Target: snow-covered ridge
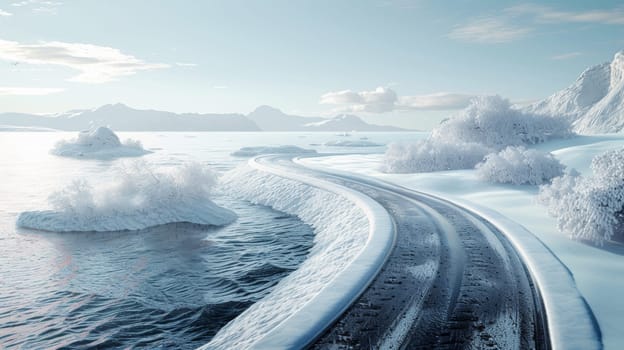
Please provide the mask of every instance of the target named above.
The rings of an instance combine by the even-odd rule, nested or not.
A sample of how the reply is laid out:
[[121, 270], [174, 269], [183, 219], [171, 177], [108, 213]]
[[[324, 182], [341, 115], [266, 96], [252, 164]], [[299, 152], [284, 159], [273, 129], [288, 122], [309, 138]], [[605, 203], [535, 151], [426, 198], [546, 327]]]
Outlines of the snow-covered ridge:
[[281, 146], [261, 146], [243, 147], [240, 149], [231, 153], [232, 156], [239, 157], [254, 157], [259, 155], [268, 154], [295, 154], [312, 153], [316, 153], [316, 151], [312, 149], [307, 149], [292, 145], [283, 145]]
[[303, 221], [314, 227], [316, 235], [314, 245], [307, 260], [295, 271], [281, 281], [267, 297], [256, 303], [223, 328], [203, 349], [287, 349], [304, 347], [312, 341], [352, 303], [370, 283], [385, 261], [394, 243], [394, 230], [388, 213], [377, 203], [368, 197], [345, 187], [272, 165], [266, 165], [253, 158], [248, 164], [232, 171], [222, 179], [226, 191], [256, 203], [271, 206], [278, 210], [299, 216]]
[[584, 71], [573, 84], [543, 100], [523, 109], [528, 112], [541, 114], [547, 116], [560, 116], [565, 117], [572, 122], [574, 131], [581, 134], [613, 133], [624, 131], [624, 50], [615, 54], [612, 61], [591, 67]]

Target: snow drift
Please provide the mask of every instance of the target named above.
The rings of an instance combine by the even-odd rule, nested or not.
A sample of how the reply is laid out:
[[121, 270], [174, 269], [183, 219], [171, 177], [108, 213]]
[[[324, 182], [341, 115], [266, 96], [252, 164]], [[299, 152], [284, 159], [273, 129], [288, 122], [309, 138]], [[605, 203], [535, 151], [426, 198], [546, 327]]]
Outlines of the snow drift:
[[315, 243], [308, 257], [298, 269], [279, 282], [269, 295], [256, 303], [223, 328], [203, 349], [241, 349], [254, 348], [273, 349], [302, 348], [312, 341], [345, 310], [375, 276], [384, 262], [394, 242], [394, 233], [388, 213], [377, 203], [362, 194], [335, 184], [287, 171], [281, 171], [271, 168], [271, 172], [253, 161], [226, 174], [223, 179], [224, 188], [227, 193], [295, 215], [315, 229]]
[[576, 171], [566, 174], [553, 180], [552, 185], [541, 186], [538, 199], [541, 203], [548, 206], [550, 214], [557, 218], [559, 230], [570, 235], [572, 238], [590, 241], [598, 245], [603, 245], [607, 240], [624, 240], [624, 149], [619, 149], [606, 152], [595, 157], [592, 161], [591, 168], [593, 173], [592, 177], [580, 176]]
[[139, 141], [128, 139], [122, 143], [119, 138], [110, 128], [104, 127], [97, 127], [89, 130], [81, 131], [76, 139], [59, 141], [49, 153], [59, 156], [79, 158], [107, 158], [130, 157], [137, 157], [151, 152], [144, 149]]
[[191, 163], [180, 167], [172, 171], [157, 170], [143, 162], [134, 162], [118, 168], [112, 182], [94, 185], [82, 180], [76, 180], [62, 190], [51, 194], [48, 201], [53, 209], [41, 211], [28, 211], [20, 214], [17, 221], [19, 227], [58, 232], [81, 231], [108, 231], [137, 230], [168, 223], [185, 222], [208, 225], [225, 225], [235, 220], [236, 215], [229, 210], [220, 207], [211, 201], [210, 194], [217, 181], [216, 175], [208, 168], [197, 163]]
[[241, 157], [253, 157], [258, 155], [267, 154], [307, 154], [316, 153], [316, 151], [311, 149], [305, 149], [297, 146], [291, 145], [284, 145], [282, 146], [266, 146], [244, 147], [236, 151], [231, 153], [232, 156]]
[[555, 158], [550, 154], [540, 152], [536, 150], [510, 146], [498, 153], [493, 153], [486, 156], [484, 161], [476, 166], [477, 172], [477, 176], [483, 180], [494, 183], [504, 183], [518, 185], [524, 184], [533, 185], [539, 185], [549, 182], [552, 178], [563, 175], [564, 166]]
[[455, 117], [444, 121], [436, 128], [432, 132], [429, 138], [410, 145], [390, 145], [385, 155], [385, 171], [390, 172], [402, 173], [466, 169], [472, 168], [483, 160], [484, 156], [494, 151], [498, 151], [508, 146], [520, 146], [537, 144], [551, 139], [568, 137], [572, 135], [569, 124], [564, 118], [549, 118], [533, 114], [526, 113], [512, 107], [509, 101], [498, 96], [482, 96], [472, 100], [470, 105]]
[[583, 134], [611, 133], [620, 132], [624, 129], [624, 51], [616, 53], [612, 61], [591, 67], [584, 71], [572, 85], [556, 93], [545, 99], [527, 107], [523, 110], [530, 113], [536, 113], [547, 116], [565, 117], [572, 123], [574, 131]]

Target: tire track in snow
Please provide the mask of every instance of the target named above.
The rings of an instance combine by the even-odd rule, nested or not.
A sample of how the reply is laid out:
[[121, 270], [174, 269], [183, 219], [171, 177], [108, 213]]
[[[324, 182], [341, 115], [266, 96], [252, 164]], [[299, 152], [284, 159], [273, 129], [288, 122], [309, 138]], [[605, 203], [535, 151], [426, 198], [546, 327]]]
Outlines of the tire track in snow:
[[427, 349], [431, 348], [454, 349], [523, 348], [550, 349], [544, 309], [540, 296], [527, 269], [507, 239], [492, 224], [460, 207], [416, 192], [301, 167], [282, 157], [266, 157], [261, 160], [310, 174], [363, 192], [381, 204], [391, 215], [397, 230], [397, 243], [388, 260], [373, 282], [352, 305], [311, 347], [316, 348], [384, 348]]

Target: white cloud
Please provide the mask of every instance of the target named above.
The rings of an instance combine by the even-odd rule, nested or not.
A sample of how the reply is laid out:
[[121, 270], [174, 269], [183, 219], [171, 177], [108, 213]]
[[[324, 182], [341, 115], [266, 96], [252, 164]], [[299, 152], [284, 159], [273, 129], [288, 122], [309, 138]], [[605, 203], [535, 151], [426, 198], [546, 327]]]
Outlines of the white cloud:
[[59, 6], [63, 5], [63, 3], [59, 1], [43, 0], [25, 0], [21, 1], [18, 1], [11, 4], [12, 6], [17, 7], [32, 8], [32, 11], [38, 13], [52, 14], [52, 15], [56, 14]]
[[325, 104], [343, 106], [346, 110], [354, 112], [364, 112], [381, 113], [394, 110], [397, 99], [396, 93], [391, 89], [383, 87], [379, 87], [372, 91], [355, 92], [348, 90], [333, 92], [329, 92], [321, 96], [320, 104]]
[[43, 42], [35, 44], [24, 44], [0, 39], [0, 59], [16, 62], [40, 65], [56, 65], [70, 68], [79, 71], [79, 74], [69, 79], [70, 81], [88, 83], [102, 83], [114, 80], [120, 77], [134, 74], [140, 71], [167, 68], [167, 64], [148, 63], [133, 56], [125, 54], [114, 48], [89, 44], [56, 42]]
[[323, 104], [339, 106], [334, 112], [358, 112], [381, 113], [393, 111], [416, 110], [451, 110], [464, 108], [475, 95], [440, 92], [432, 94], [409, 96], [398, 96], [393, 90], [386, 87], [378, 87], [377, 89], [370, 91], [355, 92], [351, 90], [346, 90], [334, 92], [329, 92], [321, 96], [320, 103]]
[[[506, 8], [494, 16], [480, 18], [454, 28], [447, 36], [453, 39], [471, 42], [484, 43], [504, 43], [514, 41], [528, 35], [537, 24], [574, 23], [615, 25], [624, 25], [624, 6], [610, 9], [600, 9], [581, 11], [562, 11], [546, 6], [530, 3], [526, 3]], [[520, 25], [521, 20], [524, 24]]]
[[195, 67], [199, 65], [195, 63], [179, 62], [178, 62], [174, 65], [181, 67]]
[[571, 52], [569, 53], [565, 53], [557, 55], [551, 57], [552, 60], [564, 60], [569, 59], [580, 56], [583, 54], [580, 52]]
[[0, 10], [0, 17], [5, 17], [12, 16], [13, 14], [9, 12], [5, 11], [1, 9]]
[[212, 87], [215, 89], [226, 89], [229, 87], [227, 86], [221, 85], [217, 85]]
[[450, 38], [463, 41], [482, 43], [504, 43], [513, 41], [524, 37], [532, 30], [529, 28], [516, 26], [505, 22], [504, 20], [497, 18], [482, 18], [473, 21], [465, 25], [459, 26], [453, 29], [448, 35]]
[[515, 14], [525, 14], [534, 16], [536, 20], [543, 22], [570, 23], [590, 23], [607, 24], [620, 25], [624, 24], [624, 7], [618, 7], [611, 9], [607, 9], [580, 11], [561, 11], [545, 6], [534, 4], [523, 4], [511, 7], [504, 10], [508, 13]]
[[59, 88], [39, 88], [17, 87], [4, 87], [0, 86], [0, 96], [10, 95], [33, 96], [37, 96], [53, 94], [62, 92], [65, 89]]

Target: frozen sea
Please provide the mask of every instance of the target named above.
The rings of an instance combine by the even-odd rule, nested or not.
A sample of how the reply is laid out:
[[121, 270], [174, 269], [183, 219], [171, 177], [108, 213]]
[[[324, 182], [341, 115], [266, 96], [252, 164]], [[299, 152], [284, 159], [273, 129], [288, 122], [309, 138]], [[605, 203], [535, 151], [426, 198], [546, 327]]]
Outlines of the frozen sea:
[[[78, 177], [94, 184], [113, 180], [114, 168], [130, 159], [96, 160], [63, 158], [48, 154], [58, 140], [74, 138], [75, 133], [45, 132], [0, 132], [0, 280], [0, 344], [8, 348], [118, 347], [123, 348], [193, 348], [208, 342], [220, 328], [256, 301], [266, 295], [277, 282], [299, 266], [313, 246], [313, 230], [296, 218], [264, 207], [217, 195], [214, 202], [237, 213], [238, 221], [223, 228], [179, 223], [159, 226], [138, 231], [61, 233], [42, 232], [17, 228], [15, 222], [19, 212], [48, 209], [47, 197]], [[348, 137], [327, 133], [120, 133], [119, 137], [140, 140], [151, 153], [140, 158], [154, 167], [175, 167], [191, 161], [207, 164], [219, 172], [224, 172], [247, 160], [229, 155], [242, 147], [291, 145], [333, 153], [382, 153], [386, 147], [330, 147], [323, 144], [344, 139], [365, 140], [382, 145], [391, 141], [420, 139], [425, 133], [354, 133]]]

